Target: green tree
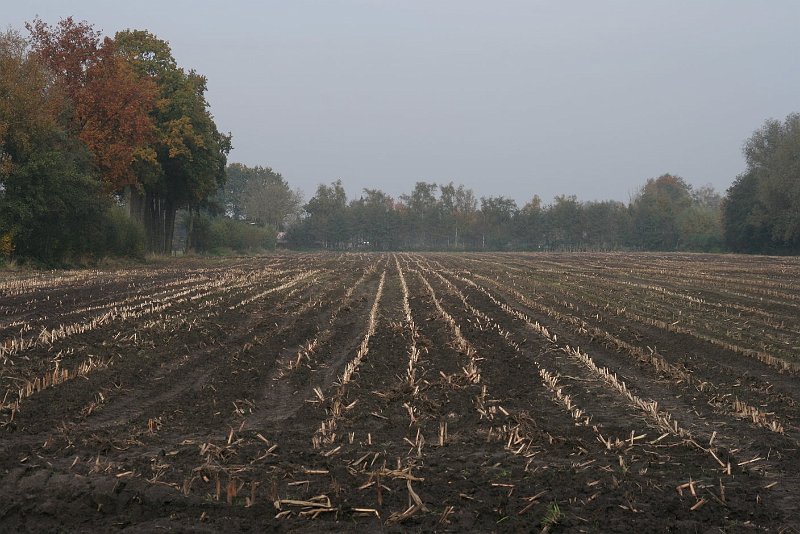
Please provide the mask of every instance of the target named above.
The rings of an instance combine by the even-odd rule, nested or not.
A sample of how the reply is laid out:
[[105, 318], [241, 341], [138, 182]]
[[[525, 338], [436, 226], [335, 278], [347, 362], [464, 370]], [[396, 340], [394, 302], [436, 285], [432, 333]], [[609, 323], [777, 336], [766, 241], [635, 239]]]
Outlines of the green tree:
[[535, 194], [520, 210], [515, 220], [515, 232], [519, 240], [520, 247], [524, 249], [539, 249], [545, 246], [544, 231], [544, 211], [541, 198]]
[[337, 180], [330, 185], [320, 184], [317, 189], [316, 193], [309, 201], [304, 208], [309, 216], [304, 222], [311, 240], [319, 244], [324, 248], [342, 248], [348, 240], [350, 236], [348, 221], [347, 202], [347, 197], [341, 181]]
[[721, 206], [723, 197], [709, 185], [692, 190], [692, 205], [681, 214], [679, 220], [681, 249], [695, 251], [718, 252], [722, 250], [724, 243], [722, 213]]
[[736, 180], [729, 190], [724, 207], [725, 234], [727, 243], [737, 251], [751, 251], [800, 252], [800, 114], [791, 114], [783, 121], [769, 120], [746, 141], [744, 151], [748, 170]]
[[407, 227], [409, 234], [409, 243], [412, 248], [429, 248], [433, 246], [439, 220], [439, 208], [437, 200], [437, 193], [438, 187], [436, 183], [416, 182], [414, 189], [409, 195], [402, 195], [401, 198], [405, 203], [408, 209], [407, 214]]
[[71, 140], [58, 132], [52, 132], [53, 138], [36, 146], [24, 160], [20, 162], [3, 182], [4, 191], [0, 203], [0, 226], [11, 230], [17, 254], [53, 264], [72, 258], [79, 259], [85, 255], [96, 256], [103, 253], [109, 201], [103, 194], [100, 183], [92, 173], [91, 156], [76, 139]]
[[293, 191], [287, 182], [281, 175], [270, 168], [258, 167], [245, 170], [246, 181], [241, 195], [240, 205], [245, 219], [261, 225], [269, 225], [279, 230], [284, 230], [288, 224], [298, 219], [302, 204], [302, 195], [297, 191]]
[[474, 227], [477, 217], [477, 201], [472, 190], [461, 185], [456, 186], [451, 182], [445, 185], [440, 186], [440, 195], [439, 202], [441, 218], [441, 225], [445, 235], [445, 239], [447, 248], [458, 249], [464, 248], [465, 240], [472, 238], [470, 230]]
[[252, 173], [250, 168], [240, 163], [232, 163], [227, 166], [226, 171], [226, 178], [224, 186], [220, 189], [218, 199], [226, 215], [236, 220], [241, 220], [245, 218], [244, 201], [244, 196], [245, 188]]
[[51, 74], [30, 51], [28, 42], [15, 32], [9, 31], [0, 36], [0, 236], [9, 241], [16, 254], [52, 264], [70, 256], [78, 257], [101, 252], [108, 200], [102, 193], [99, 180], [93, 174], [92, 157], [83, 144], [64, 130], [58, 119], [66, 101], [53, 84]]
[[629, 213], [627, 208], [623, 203], [616, 201], [602, 201], [598, 202], [588, 202], [583, 205], [584, 230], [586, 244], [594, 248], [602, 250], [610, 250], [617, 249], [623, 246], [626, 240], [629, 227]]
[[691, 187], [681, 178], [670, 174], [666, 174], [654, 179], [650, 178], [631, 204], [632, 234], [632, 240], [635, 245], [647, 250], [675, 250], [679, 247], [681, 234], [680, 219], [684, 211], [692, 205]]
[[549, 247], [559, 249], [573, 249], [580, 246], [585, 241], [583, 208], [575, 195], [558, 195], [547, 209], [545, 213], [545, 224]]
[[363, 194], [359, 199], [351, 202], [348, 209], [351, 213], [352, 230], [356, 239], [356, 245], [368, 246], [376, 250], [386, 250], [396, 248], [399, 230], [398, 219], [398, 214], [394, 209], [395, 203], [392, 197], [377, 189], [364, 189]]
[[159, 39], [147, 31], [127, 30], [116, 34], [115, 41], [119, 53], [129, 60], [139, 74], [155, 81], [158, 91], [158, 103], [151, 114], [157, 132], [153, 147], [156, 157], [151, 161], [141, 163], [138, 167], [139, 184], [128, 189], [131, 212], [138, 219], [142, 221], [147, 232], [149, 250], [159, 253], [171, 253], [176, 211], [183, 207], [197, 211], [224, 184], [227, 155], [231, 148], [231, 137], [219, 132], [210, 113], [205, 95], [207, 88], [205, 77], [178, 67], [167, 42]]
[[772, 238], [773, 232], [766, 207], [759, 199], [758, 190], [758, 175], [751, 171], [739, 175], [728, 190], [722, 205], [722, 216], [725, 246], [736, 252], [759, 253], [774, 252], [776, 246]]
[[512, 247], [512, 222], [518, 211], [515, 200], [501, 196], [496, 197], [481, 197], [481, 228], [482, 232], [481, 247], [491, 249], [506, 249]]

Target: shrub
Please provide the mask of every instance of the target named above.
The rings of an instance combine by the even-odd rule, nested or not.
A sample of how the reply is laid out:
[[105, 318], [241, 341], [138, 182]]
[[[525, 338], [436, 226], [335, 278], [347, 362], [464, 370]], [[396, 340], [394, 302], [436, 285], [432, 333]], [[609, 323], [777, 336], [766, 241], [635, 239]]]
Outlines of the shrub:
[[5, 257], [9, 257], [13, 253], [15, 248], [13, 242], [12, 236], [10, 232], [5, 232], [0, 238], [0, 256]]
[[193, 216], [190, 244], [194, 250], [203, 253], [219, 254], [226, 250], [231, 250], [239, 253], [243, 253], [274, 249], [276, 244], [276, 233], [273, 228], [259, 226], [243, 221], [234, 220], [226, 217], [211, 218], [204, 214]]
[[140, 258], [144, 258], [145, 251], [146, 235], [143, 227], [129, 216], [122, 207], [115, 206], [110, 209], [107, 215], [108, 221], [106, 237], [106, 241], [107, 253], [112, 256]]

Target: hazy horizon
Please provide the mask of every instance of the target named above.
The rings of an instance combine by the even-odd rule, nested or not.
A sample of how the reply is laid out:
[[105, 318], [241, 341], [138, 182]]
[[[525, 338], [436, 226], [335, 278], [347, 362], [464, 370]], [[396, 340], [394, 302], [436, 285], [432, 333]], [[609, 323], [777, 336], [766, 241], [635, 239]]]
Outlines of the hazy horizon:
[[309, 198], [318, 185], [341, 178], [351, 199], [365, 187], [379, 188], [394, 196], [411, 191], [416, 181], [463, 183], [479, 196], [507, 195], [522, 205], [536, 193], [547, 203], [557, 194], [576, 194], [580, 200], [626, 200], [649, 178], [672, 172], [697, 187], [709, 183], [722, 193], [745, 167], [740, 145], [768, 118], [780, 119], [799, 109], [800, 75], [793, 62], [800, 39], [795, 25], [800, 18], [800, 3], [786, 1], [763, 3], [732, 1], [563, 3], [444, 1], [237, 2], [215, 3], [143, 1], [127, 5], [94, 1], [64, 3], [37, 0], [5, 6], [1, 24], [24, 31], [23, 24], [37, 16], [51, 24], [68, 15], [89, 22], [109, 36], [124, 28], [147, 29], [170, 43], [179, 65], [208, 76], [208, 99], [220, 130], [233, 132], [234, 149], [228, 161], [272, 167]]

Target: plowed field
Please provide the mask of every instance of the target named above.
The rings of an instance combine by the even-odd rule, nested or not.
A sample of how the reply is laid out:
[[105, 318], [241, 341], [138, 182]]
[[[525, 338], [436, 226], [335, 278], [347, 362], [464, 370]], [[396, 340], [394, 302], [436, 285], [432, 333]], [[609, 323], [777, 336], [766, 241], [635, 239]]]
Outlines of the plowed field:
[[0, 275], [0, 531], [348, 531], [793, 532], [800, 524], [800, 260], [789, 258], [655, 254], [288, 254], [212, 261], [188, 260], [140, 269]]

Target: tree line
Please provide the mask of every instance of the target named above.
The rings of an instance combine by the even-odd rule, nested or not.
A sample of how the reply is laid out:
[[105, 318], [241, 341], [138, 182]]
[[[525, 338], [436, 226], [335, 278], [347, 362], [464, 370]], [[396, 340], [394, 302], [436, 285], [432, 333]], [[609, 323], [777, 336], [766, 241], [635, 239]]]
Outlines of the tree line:
[[521, 207], [512, 199], [503, 196], [477, 197], [472, 190], [461, 185], [417, 182], [413, 190], [396, 199], [377, 189], [365, 189], [359, 197], [348, 201], [341, 181], [320, 185], [301, 213], [293, 215], [295, 222], [287, 226], [287, 240], [290, 245], [302, 248], [401, 250], [603, 250], [637, 249], [642, 250], [723, 250], [720, 213], [721, 197], [708, 186], [695, 190], [681, 178], [667, 174], [648, 181], [628, 205], [617, 201], [580, 202], [575, 196], [559, 196], [546, 206], [537, 195]]
[[269, 226], [283, 233], [287, 245], [300, 248], [398, 250], [615, 250], [620, 249], [718, 251], [724, 250], [722, 219], [723, 198], [710, 187], [693, 188], [681, 178], [668, 174], [647, 181], [628, 205], [617, 201], [579, 202], [575, 196], [559, 196], [546, 206], [537, 195], [520, 208], [513, 199], [501, 196], [477, 198], [472, 190], [462, 185], [417, 182], [413, 190], [396, 199], [379, 189], [364, 189], [358, 198], [349, 199], [341, 180], [319, 185], [314, 195], [304, 205], [300, 192], [294, 191], [281, 175], [268, 167], [250, 168], [239, 163], [228, 166], [228, 181], [216, 200], [218, 216]]
[[[546, 206], [537, 195], [520, 207], [515, 200], [502, 196], [477, 197], [472, 190], [461, 185], [417, 182], [411, 192], [395, 198], [378, 189], [364, 189], [357, 198], [348, 199], [342, 180], [320, 185], [306, 204], [280, 174], [268, 168], [233, 165], [228, 168], [229, 181], [223, 191], [224, 213], [231, 217], [267, 224], [284, 232], [286, 245], [297, 248], [396, 250], [616, 250], [723, 252], [800, 254], [800, 114], [790, 114], [784, 121], [768, 120], [743, 144], [747, 168], [722, 196], [710, 186], [694, 187], [680, 177], [668, 174], [646, 180], [628, 204], [613, 200], [581, 202], [574, 196], [560, 195]], [[271, 199], [271, 206], [257, 200], [261, 197]], [[270, 194], [257, 190], [270, 187]]]
[[299, 248], [390, 250], [676, 250], [800, 254], [800, 114], [789, 115], [784, 121], [768, 120], [744, 144], [746, 167], [723, 196], [709, 187], [694, 187], [671, 173], [647, 180], [629, 202], [580, 200], [562, 194], [546, 205], [536, 194], [522, 206], [506, 196], [477, 197], [472, 190], [456, 183], [417, 182], [412, 191], [395, 198], [378, 189], [367, 189], [349, 199], [340, 180], [320, 185], [308, 201], [279, 173], [268, 167], [227, 164], [232, 135], [219, 132], [206, 99], [206, 78], [177, 64], [168, 43], [145, 30], [126, 30], [105, 38], [89, 24], [68, 18], [52, 26], [38, 19], [26, 24], [27, 36], [13, 29], [0, 33], [0, 259], [14, 257], [49, 264], [91, 257], [174, 253], [178, 231], [181, 250], [211, 252], [229, 249], [243, 252], [283, 245]]

